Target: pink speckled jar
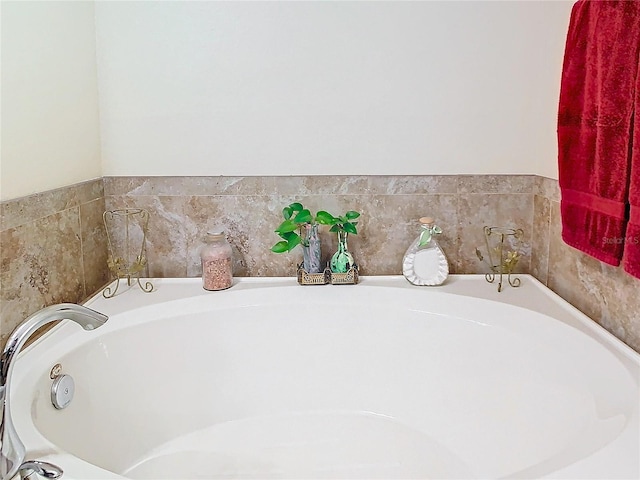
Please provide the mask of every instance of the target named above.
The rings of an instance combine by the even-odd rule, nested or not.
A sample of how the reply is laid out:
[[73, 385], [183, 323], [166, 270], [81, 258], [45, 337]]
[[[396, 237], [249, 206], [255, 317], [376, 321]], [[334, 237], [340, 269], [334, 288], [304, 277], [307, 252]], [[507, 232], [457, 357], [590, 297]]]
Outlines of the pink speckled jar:
[[205, 243], [200, 252], [202, 267], [203, 288], [210, 291], [221, 290], [231, 287], [233, 283], [232, 264], [232, 250], [230, 245], [227, 241], [223, 229], [215, 229], [207, 233]]

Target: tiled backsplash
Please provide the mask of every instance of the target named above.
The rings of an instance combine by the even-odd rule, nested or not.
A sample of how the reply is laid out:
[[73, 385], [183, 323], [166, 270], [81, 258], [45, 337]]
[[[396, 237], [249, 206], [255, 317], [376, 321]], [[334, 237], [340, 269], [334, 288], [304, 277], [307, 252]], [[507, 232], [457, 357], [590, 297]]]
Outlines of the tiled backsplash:
[[[443, 231], [440, 241], [450, 262], [452, 273], [484, 273], [487, 268], [476, 259], [475, 248], [484, 246], [482, 227], [488, 225], [519, 227], [525, 230], [524, 255], [518, 266], [520, 272], [529, 272], [640, 352], [640, 320], [636, 316], [640, 302], [632, 292], [640, 283], [619, 269], [609, 267], [565, 245], [560, 238], [558, 181], [531, 175], [464, 175], [456, 176], [176, 177], [108, 177], [58, 190], [0, 203], [2, 255], [0, 283], [2, 341], [25, 316], [48, 304], [65, 301], [78, 302], [104, 285], [108, 278], [106, 263], [106, 240], [101, 216], [104, 209], [131, 207], [146, 208], [151, 214], [147, 244], [150, 277], [192, 277], [201, 275], [198, 251], [206, 231], [218, 223], [224, 225], [235, 255], [234, 273], [238, 276], [293, 276], [302, 253], [297, 250], [288, 254], [273, 254], [269, 247], [279, 240], [273, 230], [281, 221], [281, 208], [297, 200], [313, 211], [327, 210], [337, 216], [351, 209], [361, 212], [358, 236], [349, 236], [349, 248], [354, 254], [363, 275], [401, 274], [401, 261], [406, 249], [419, 232], [418, 217], [433, 216]], [[323, 253], [327, 259], [335, 249], [335, 237], [322, 227]]]
[[108, 279], [106, 264], [106, 240], [102, 220], [104, 208], [104, 191], [102, 178], [79, 184], [0, 203], [0, 344], [4, 345], [9, 333], [30, 314], [48, 305], [64, 302], [80, 302], [101, 287]]
[[560, 194], [557, 181], [539, 177], [534, 197], [534, 229], [536, 236], [533, 243], [532, 269], [531, 273], [551, 289], [640, 353], [640, 280], [630, 276], [620, 267], [613, 267], [597, 260], [565, 244], [561, 237]]
[[[292, 276], [302, 256], [299, 249], [288, 254], [273, 254], [269, 248], [280, 239], [273, 231], [282, 220], [281, 209], [294, 201], [299, 201], [313, 212], [326, 210], [335, 215], [354, 210], [361, 212], [358, 235], [349, 237], [348, 243], [363, 275], [401, 274], [402, 256], [420, 232], [418, 218], [431, 215], [444, 232], [440, 239], [455, 273], [477, 272], [480, 266], [474, 250], [477, 245], [483, 245], [482, 228], [484, 224], [518, 226], [526, 231], [526, 255], [522, 261], [521, 271], [529, 271], [529, 242], [533, 212], [532, 192], [535, 182], [535, 176], [449, 176], [393, 177], [379, 176], [317, 177], [183, 177], [105, 178], [105, 201], [107, 209], [138, 207], [148, 209], [151, 215], [147, 245], [151, 276], [190, 277], [201, 275], [198, 251], [207, 230], [216, 224], [224, 224], [235, 255], [234, 273], [239, 276]], [[336, 248], [335, 235], [322, 226], [323, 253], [327, 260]]]

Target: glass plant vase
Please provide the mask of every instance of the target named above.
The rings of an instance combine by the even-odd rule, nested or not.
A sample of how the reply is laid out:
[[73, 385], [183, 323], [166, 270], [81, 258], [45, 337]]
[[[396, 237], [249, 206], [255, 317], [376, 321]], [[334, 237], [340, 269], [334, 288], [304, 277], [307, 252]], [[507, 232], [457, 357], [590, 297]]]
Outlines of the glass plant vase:
[[321, 257], [321, 243], [318, 231], [319, 224], [306, 224], [302, 242], [303, 254], [303, 268], [308, 273], [319, 273], [323, 272]]
[[338, 248], [332, 257], [330, 263], [331, 271], [335, 273], [347, 273], [355, 263], [352, 255], [348, 250], [347, 242], [348, 232], [341, 230], [337, 231], [338, 244]]

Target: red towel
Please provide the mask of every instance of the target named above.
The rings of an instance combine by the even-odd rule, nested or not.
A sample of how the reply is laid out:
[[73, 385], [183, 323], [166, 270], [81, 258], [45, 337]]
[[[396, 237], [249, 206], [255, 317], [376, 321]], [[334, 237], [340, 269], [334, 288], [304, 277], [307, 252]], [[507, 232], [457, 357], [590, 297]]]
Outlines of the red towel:
[[636, 75], [635, 96], [635, 117], [632, 122], [631, 151], [631, 172], [629, 194], [630, 211], [626, 235], [626, 239], [624, 251], [624, 269], [629, 273], [635, 277], [640, 278], [640, 57], [638, 60], [638, 70]]
[[580, 0], [573, 6], [567, 39], [561, 84], [558, 120], [559, 180], [561, 193], [562, 237], [567, 244], [611, 265], [618, 265], [622, 257], [627, 222], [633, 119], [636, 81], [640, 48], [640, 1], [620, 1]]

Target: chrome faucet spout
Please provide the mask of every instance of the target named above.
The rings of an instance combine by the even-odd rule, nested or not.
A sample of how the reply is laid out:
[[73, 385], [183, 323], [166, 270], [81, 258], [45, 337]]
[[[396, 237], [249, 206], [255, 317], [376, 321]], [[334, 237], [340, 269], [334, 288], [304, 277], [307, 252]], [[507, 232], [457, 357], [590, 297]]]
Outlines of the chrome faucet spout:
[[46, 307], [30, 316], [12, 332], [0, 357], [0, 400], [1, 404], [0, 435], [0, 480], [8, 480], [14, 477], [18, 471], [25, 458], [26, 450], [18, 436], [11, 418], [9, 406], [9, 386], [15, 358], [25, 343], [37, 329], [51, 322], [68, 319], [78, 323], [85, 331], [100, 327], [107, 321], [108, 317], [101, 313], [80, 305], [69, 303], [63, 303]]

